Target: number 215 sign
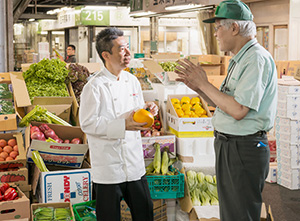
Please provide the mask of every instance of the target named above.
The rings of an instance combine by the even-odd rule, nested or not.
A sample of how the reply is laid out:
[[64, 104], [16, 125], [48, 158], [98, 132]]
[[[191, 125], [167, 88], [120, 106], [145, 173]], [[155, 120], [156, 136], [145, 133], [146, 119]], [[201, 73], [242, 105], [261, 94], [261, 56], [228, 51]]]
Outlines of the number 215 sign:
[[85, 9], [81, 11], [80, 16], [81, 24], [84, 25], [109, 25], [109, 10], [89, 10]]

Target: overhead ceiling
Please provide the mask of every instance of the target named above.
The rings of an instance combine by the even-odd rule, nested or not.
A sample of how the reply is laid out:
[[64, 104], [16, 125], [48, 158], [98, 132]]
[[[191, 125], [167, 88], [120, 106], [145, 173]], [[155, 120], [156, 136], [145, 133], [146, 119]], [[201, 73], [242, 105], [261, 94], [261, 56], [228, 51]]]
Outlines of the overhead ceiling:
[[73, 7], [86, 5], [86, 6], [90, 5], [103, 6], [129, 6], [129, 0], [108, 0], [110, 1], [104, 0], [13, 0], [14, 18], [14, 22], [17, 22], [19, 20], [32, 18], [41, 19], [51, 18], [55, 18], [56, 16], [46, 14], [47, 11], [52, 10], [59, 8], [66, 7]]

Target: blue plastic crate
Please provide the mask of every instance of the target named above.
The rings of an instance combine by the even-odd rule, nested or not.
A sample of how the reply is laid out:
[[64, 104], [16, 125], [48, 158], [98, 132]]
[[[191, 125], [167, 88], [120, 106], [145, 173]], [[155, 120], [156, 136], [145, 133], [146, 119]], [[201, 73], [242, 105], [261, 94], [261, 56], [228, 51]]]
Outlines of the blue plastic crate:
[[147, 178], [151, 196], [152, 199], [169, 199], [180, 198], [184, 197], [184, 174], [180, 173], [177, 169], [178, 174], [176, 175], [150, 175], [146, 176]]

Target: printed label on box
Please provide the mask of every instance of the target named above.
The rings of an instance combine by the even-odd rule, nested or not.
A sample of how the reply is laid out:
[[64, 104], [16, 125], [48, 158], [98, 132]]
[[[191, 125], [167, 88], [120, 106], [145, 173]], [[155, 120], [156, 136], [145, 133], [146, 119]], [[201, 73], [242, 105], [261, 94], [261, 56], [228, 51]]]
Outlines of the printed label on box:
[[70, 202], [73, 204], [77, 203], [84, 202], [91, 200], [91, 173], [90, 169], [86, 170], [69, 172], [49, 173], [42, 173], [42, 180], [43, 190], [42, 194], [43, 199], [43, 203], [54, 202]]

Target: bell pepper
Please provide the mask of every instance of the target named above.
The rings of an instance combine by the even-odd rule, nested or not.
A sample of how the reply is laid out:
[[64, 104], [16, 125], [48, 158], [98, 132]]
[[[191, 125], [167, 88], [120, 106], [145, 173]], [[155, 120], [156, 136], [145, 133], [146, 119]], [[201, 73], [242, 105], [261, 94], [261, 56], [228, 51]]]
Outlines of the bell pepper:
[[0, 203], [3, 199], [3, 196], [1, 192], [0, 193]]
[[4, 200], [14, 200], [18, 195], [15, 189], [11, 187], [7, 189], [4, 194]]
[[8, 183], [2, 183], [0, 186], [0, 193], [3, 194], [4, 194], [6, 190], [10, 187]]
[[161, 122], [159, 120], [155, 120], [152, 126], [153, 129], [160, 130], [161, 128]]

